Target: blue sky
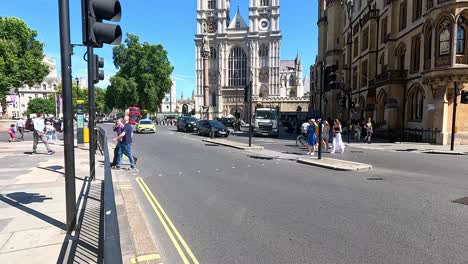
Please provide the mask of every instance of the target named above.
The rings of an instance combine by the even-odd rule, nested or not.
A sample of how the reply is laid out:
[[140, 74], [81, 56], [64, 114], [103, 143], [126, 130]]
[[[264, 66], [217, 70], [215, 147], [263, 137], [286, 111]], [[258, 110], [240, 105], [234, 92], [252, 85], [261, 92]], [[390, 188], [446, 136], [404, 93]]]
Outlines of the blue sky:
[[[174, 75], [177, 81], [177, 93], [179, 98], [182, 92], [186, 96], [190, 96], [195, 87], [194, 68], [194, 35], [196, 31], [196, 0], [174, 0], [170, 1], [152, 0], [121, 0], [123, 12], [120, 24], [124, 33], [132, 33], [138, 35], [141, 41], [152, 43], [162, 43], [168, 52], [170, 60], [175, 68]], [[283, 35], [281, 55], [281, 59], [294, 59], [297, 53], [301, 54], [304, 70], [304, 74], [308, 74], [309, 66], [314, 62], [317, 51], [317, 0], [280, 0], [281, 12], [280, 25]], [[38, 31], [38, 39], [46, 43], [45, 53], [57, 60], [57, 66], [60, 70], [60, 54], [58, 20], [58, 0], [2, 0], [2, 6], [0, 10], [0, 16], [14, 16], [25, 20], [29, 27]], [[72, 43], [81, 44], [81, 0], [70, 0], [71, 33]], [[84, 48], [76, 47], [75, 54], [72, 59], [73, 65], [73, 77], [86, 75], [87, 65], [83, 60]], [[112, 76], [117, 71], [112, 62], [112, 46], [108, 45], [101, 49], [96, 49], [95, 53], [105, 58], [105, 69], [106, 77]], [[233, 17], [238, 5], [243, 16], [248, 22], [248, 0], [231, 0], [231, 12]], [[107, 80], [98, 84], [98, 86], [104, 87], [108, 84]]]

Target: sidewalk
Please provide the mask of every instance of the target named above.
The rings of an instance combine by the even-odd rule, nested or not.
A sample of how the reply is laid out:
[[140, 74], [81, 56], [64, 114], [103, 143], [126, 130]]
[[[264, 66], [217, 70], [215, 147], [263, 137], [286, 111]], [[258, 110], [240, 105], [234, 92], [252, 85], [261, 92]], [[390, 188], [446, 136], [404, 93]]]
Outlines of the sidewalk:
[[[76, 196], [79, 201], [84, 186], [88, 185], [86, 194], [82, 196], [83, 210], [78, 218], [78, 225], [87, 221], [86, 225], [92, 226], [96, 230], [92, 232], [86, 231], [87, 241], [80, 237], [79, 233], [85, 234], [85, 229], [70, 234], [66, 232], [65, 188], [63, 146], [63, 141], [58, 141], [50, 146], [57, 152], [51, 156], [44, 154], [31, 155], [32, 147], [31, 141], [17, 143], [0, 143], [0, 263], [52, 263], [65, 262], [66, 257], [79, 255], [81, 260], [76, 259], [73, 263], [94, 263], [98, 262], [99, 236], [99, 209], [96, 215], [91, 215], [96, 209], [100, 208], [100, 200], [87, 202], [87, 197], [94, 196], [99, 199], [100, 191], [99, 187], [100, 181], [86, 184], [85, 178], [89, 175], [89, 151], [81, 148], [75, 148], [76, 183]], [[97, 161], [96, 168], [96, 175], [103, 175], [102, 168]], [[45, 147], [41, 143], [38, 147], [39, 153], [46, 153]], [[69, 243], [72, 239], [75, 243]]]
[[436, 145], [425, 143], [413, 143], [409, 142], [393, 143], [380, 143], [378, 142], [370, 144], [354, 142], [352, 142], [349, 144], [345, 142], [345, 145], [357, 148], [375, 150], [379, 150], [396, 152], [400, 152], [404, 151], [409, 152], [414, 152], [434, 154], [451, 154], [460, 155], [468, 153], [468, 145], [454, 145], [454, 152], [450, 152], [450, 145]]

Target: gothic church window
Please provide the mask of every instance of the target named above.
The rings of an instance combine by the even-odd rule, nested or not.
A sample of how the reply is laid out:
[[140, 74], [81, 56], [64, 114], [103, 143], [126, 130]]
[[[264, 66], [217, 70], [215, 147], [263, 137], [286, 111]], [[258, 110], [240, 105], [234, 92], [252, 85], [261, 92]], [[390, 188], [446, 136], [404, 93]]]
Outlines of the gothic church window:
[[422, 14], [422, 0], [413, 0], [413, 21], [415, 21], [420, 18], [421, 18]]
[[380, 70], [380, 74], [384, 73], [386, 69], [385, 68], [385, 63], [384, 61], [385, 57], [385, 53], [383, 53], [380, 58], [379, 61]]
[[216, 9], [216, 0], [208, 0], [208, 9]]
[[229, 57], [229, 86], [234, 87], [242, 87], [246, 85], [247, 81], [247, 57], [245, 51], [240, 47], [234, 47], [231, 51]]
[[462, 16], [460, 16], [458, 20], [457, 37], [457, 45], [456, 50], [457, 54], [464, 54], [465, 50], [465, 43], [466, 33], [465, 26], [464, 21], [465, 23], [465, 18]]
[[400, 5], [399, 20], [399, 30], [401, 31], [406, 28], [407, 18], [407, 1], [403, 1]]
[[261, 6], [268, 6], [269, 4], [269, 0], [261, 0]]
[[292, 74], [289, 78], [289, 86], [294, 86], [295, 84], [294, 76]]
[[424, 92], [421, 87], [417, 86], [412, 89], [409, 93], [408, 107], [407, 111], [409, 116], [408, 117], [410, 121], [422, 121], [423, 117], [424, 107], [423, 109], [424, 101]]
[[406, 51], [406, 47], [404, 43], [402, 41], [398, 47], [396, 55], [397, 55], [397, 69], [400, 70], [404, 70], [405, 68]]
[[268, 58], [269, 54], [268, 47], [266, 44], [262, 44], [260, 47], [259, 52], [260, 63], [260, 67], [268, 67]]
[[432, 27], [429, 23], [425, 30], [424, 53], [424, 69], [430, 69], [431, 65], [432, 53]]
[[420, 64], [420, 46], [421, 40], [419, 35], [418, 35], [412, 39], [412, 45], [411, 54], [412, 52], [411, 59], [411, 73], [414, 73], [419, 72]]
[[439, 55], [447, 55], [449, 54], [450, 44], [450, 33], [448, 29], [446, 28], [444, 29], [443, 29], [439, 35]]
[[210, 49], [210, 59], [214, 61], [214, 59], [215, 61], [217, 57], [217, 53], [216, 48], [215, 48], [211, 46]]

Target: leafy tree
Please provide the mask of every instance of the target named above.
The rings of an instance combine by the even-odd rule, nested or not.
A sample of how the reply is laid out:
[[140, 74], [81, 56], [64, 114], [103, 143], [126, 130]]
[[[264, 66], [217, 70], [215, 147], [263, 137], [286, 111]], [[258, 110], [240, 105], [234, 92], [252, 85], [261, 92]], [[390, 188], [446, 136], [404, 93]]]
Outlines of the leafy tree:
[[128, 34], [124, 44], [114, 47], [113, 52], [114, 64], [119, 70], [115, 76], [110, 79], [111, 85], [108, 87], [105, 98], [106, 105], [110, 108], [125, 109], [132, 105], [136, 105], [150, 112], [154, 112], [158, 109], [165, 94], [171, 90], [172, 82], [170, 77], [174, 69], [171, 65], [167, 56], [167, 52], [161, 44], [153, 45], [145, 42], [141, 44], [137, 35]]
[[[84, 111], [87, 112], [88, 106], [88, 89], [79, 87], [74, 83], [73, 85], [72, 83], [72, 96], [73, 108], [76, 113], [76, 100], [79, 99], [84, 100]], [[57, 92], [61, 97], [62, 93], [62, 84], [59, 84], [57, 87]]]
[[7, 106], [6, 97], [11, 88], [18, 88], [25, 84], [31, 86], [42, 81], [49, 72], [48, 66], [43, 63], [44, 54], [43, 51], [43, 44], [36, 39], [37, 35], [37, 31], [30, 29], [24, 21], [14, 17], [0, 17], [0, 103], [2, 107], [2, 115], [5, 115]]
[[96, 112], [98, 113], [102, 113], [106, 114], [110, 113], [112, 109], [108, 108], [105, 101], [106, 91], [105, 89], [97, 87], [95, 87], [95, 100], [96, 106], [95, 104]]
[[28, 108], [26, 112], [27, 115], [35, 113], [51, 114], [55, 114], [56, 109], [55, 108], [55, 104], [53, 100], [42, 98], [35, 98], [28, 102]]

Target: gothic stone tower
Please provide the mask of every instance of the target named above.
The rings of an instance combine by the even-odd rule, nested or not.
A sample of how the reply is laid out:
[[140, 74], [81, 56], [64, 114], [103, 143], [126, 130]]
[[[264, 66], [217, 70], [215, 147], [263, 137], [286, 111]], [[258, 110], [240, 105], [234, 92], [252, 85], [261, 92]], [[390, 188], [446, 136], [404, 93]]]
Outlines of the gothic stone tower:
[[230, 19], [230, 0], [197, 0], [197, 32], [195, 36], [196, 68], [196, 93], [195, 98], [197, 114], [203, 105], [203, 80], [204, 74], [202, 52], [202, 47], [210, 51], [208, 63], [209, 93], [209, 103], [213, 116], [225, 116], [230, 114], [234, 115], [237, 110], [243, 116], [245, 115], [243, 99], [244, 88], [251, 80], [252, 82], [254, 96], [263, 97], [279, 97], [283, 95], [280, 89], [279, 71], [280, 63], [281, 32], [279, 28], [279, 18], [280, 14], [279, 0], [249, 0], [249, 25], [244, 19], [238, 9], [234, 17]]

